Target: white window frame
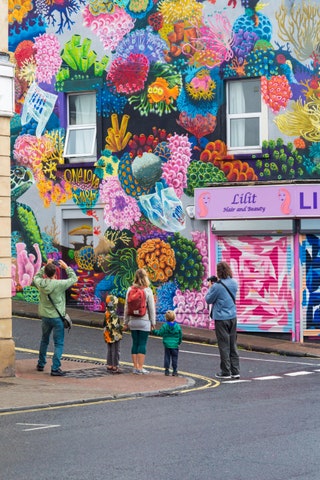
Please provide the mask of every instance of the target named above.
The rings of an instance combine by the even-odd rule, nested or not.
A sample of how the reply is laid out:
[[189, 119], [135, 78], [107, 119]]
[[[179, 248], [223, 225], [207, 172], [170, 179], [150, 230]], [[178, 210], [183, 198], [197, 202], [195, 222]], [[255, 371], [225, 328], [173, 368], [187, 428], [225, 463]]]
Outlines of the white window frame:
[[[227, 141], [227, 146], [228, 154], [250, 154], [261, 153], [263, 140], [268, 139], [268, 111], [267, 106], [263, 100], [261, 93], [261, 85], [260, 78], [249, 79], [243, 79], [231, 80], [226, 83], [226, 119]], [[230, 98], [229, 85], [233, 82], [256, 82], [259, 81], [261, 101], [261, 107], [260, 111], [247, 113], [246, 112], [229, 114]], [[231, 121], [237, 119], [249, 119], [251, 118], [257, 118], [259, 123], [259, 144], [248, 146], [237, 146], [231, 147]]]
[[[97, 126], [96, 122], [87, 124], [70, 124], [70, 106], [69, 101], [72, 96], [88, 95], [92, 95], [96, 96], [95, 92], [90, 91], [86, 92], [72, 92], [67, 95], [67, 126], [63, 156], [68, 159], [70, 163], [75, 163], [92, 162], [96, 161], [97, 141]], [[71, 152], [68, 151], [70, 146], [72, 136], [74, 132], [78, 132], [81, 131], [86, 131], [91, 132], [90, 139], [91, 137], [91, 142], [86, 142], [87, 151], [85, 153]]]

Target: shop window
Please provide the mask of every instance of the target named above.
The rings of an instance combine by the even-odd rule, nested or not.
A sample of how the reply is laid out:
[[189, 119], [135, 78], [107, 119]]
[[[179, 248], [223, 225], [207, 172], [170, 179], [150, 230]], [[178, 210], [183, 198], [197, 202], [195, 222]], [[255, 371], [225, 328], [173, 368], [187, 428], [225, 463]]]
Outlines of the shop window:
[[268, 126], [267, 119], [267, 108], [261, 97], [261, 91], [260, 78], [248, 79], [228, 81], [226, 85], [227, 89], [227, 137], [228, 153], [249, 154], [261, 152], [262, 146], [262, 140], [268, 138], [267, 131]]
[[64, 157], [68, 159], [70, 163], [93, 162], [96, 160], [96, 153], [97, 149], [96, 144], [97, 131], [96, 112], [96, 93], [88, 93], [67, 94], [67, 128], [64, 153]]

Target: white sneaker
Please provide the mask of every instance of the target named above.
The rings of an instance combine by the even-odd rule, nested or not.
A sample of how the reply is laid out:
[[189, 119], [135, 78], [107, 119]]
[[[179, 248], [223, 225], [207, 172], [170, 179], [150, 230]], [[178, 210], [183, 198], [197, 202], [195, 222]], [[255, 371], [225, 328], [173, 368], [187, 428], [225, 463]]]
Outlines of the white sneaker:
[[141, 373], [144, 374], [148, 374], [151, 373], [147, 370], [143, 368], [142, 367]]

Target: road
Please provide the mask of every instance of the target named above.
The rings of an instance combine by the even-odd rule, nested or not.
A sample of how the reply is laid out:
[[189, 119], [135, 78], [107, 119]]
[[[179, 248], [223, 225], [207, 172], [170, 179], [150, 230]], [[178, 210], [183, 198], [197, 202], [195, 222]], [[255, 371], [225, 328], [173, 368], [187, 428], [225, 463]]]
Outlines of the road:
[[[222, 383], [216, 388], [172, 395], [137, 398], [69, 409], [46, 410], [0, 417], [1, 433], [0, 480], [100, 480], [108, 478], [118, 480], [169, 480], [173, 479], [202, 480], [319, 480], [319, 433], [318, 417], [320, 368], [319, 359], [285, 357], [241, 351], [241, 381]], [[212, 346], [183, 342], [179, 357], [179, 371], [212, 377], [219, 368], [218, 350]], [[76, 326], [66, 340], [65, 353], [100, 359], [105, 357], [105, 347], [100, 329]], [[40, 321], [22, 318], [13, 320], [13, 332], [17, 348], [37, 350], [40, 336]], [[161, 339], [151, 337], [148, 344], [147, 365], [161, 366], [163, 354]], [[125, 335], [121, 348], [121, 361], [130, 362], [130, 335]]]

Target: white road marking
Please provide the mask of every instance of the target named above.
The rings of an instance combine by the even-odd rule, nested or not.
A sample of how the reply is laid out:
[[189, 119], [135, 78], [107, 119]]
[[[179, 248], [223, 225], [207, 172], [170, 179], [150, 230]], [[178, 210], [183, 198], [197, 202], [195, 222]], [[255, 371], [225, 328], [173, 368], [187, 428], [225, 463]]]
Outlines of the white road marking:
[[293, 372], [283, 374], [285, 375], [288, 376], [296, 376], [309, 375], [314, 373], [315, 372], [307, 371], [301, 371], [297, 372]]
[[[278, 360], [274, 359], [262, 359], [245, 357], [240, 355], [240, 360], [244, 360], [261, 362], [270, 363], [278, 363], [291, 364], [309, 366], [320, 366], [320, 364], [311, 363], [295, 361]], [[184, 353], [196, 355], [200, 355], [212, 357], [220, 357], [219, 353], [216, 354], [200, 352], [184, 350], [180, 349], [179, 350], [180, 353]], [[269, 353], [265, 355], [272, 355]], [[252, 352], [255, 353], [260, 353], [258, 352]]]
[[31, 426], [35, 428], [31, 428], [23, 429], [23, 431], [31, 431], [44, 429], [49, 428], [56, 428], [61, 426], [59, 425], [39, 424], [27, 423], [26, 423], [17, 423], [17, 425], [27, 426]]
[[251, 380], [262, 380], [260, 381], [269, 380], [280, 379], [284, 377], [278, 376], [274, 376], [275, 375], [271, 376], [257, 377], [256, 377]]

